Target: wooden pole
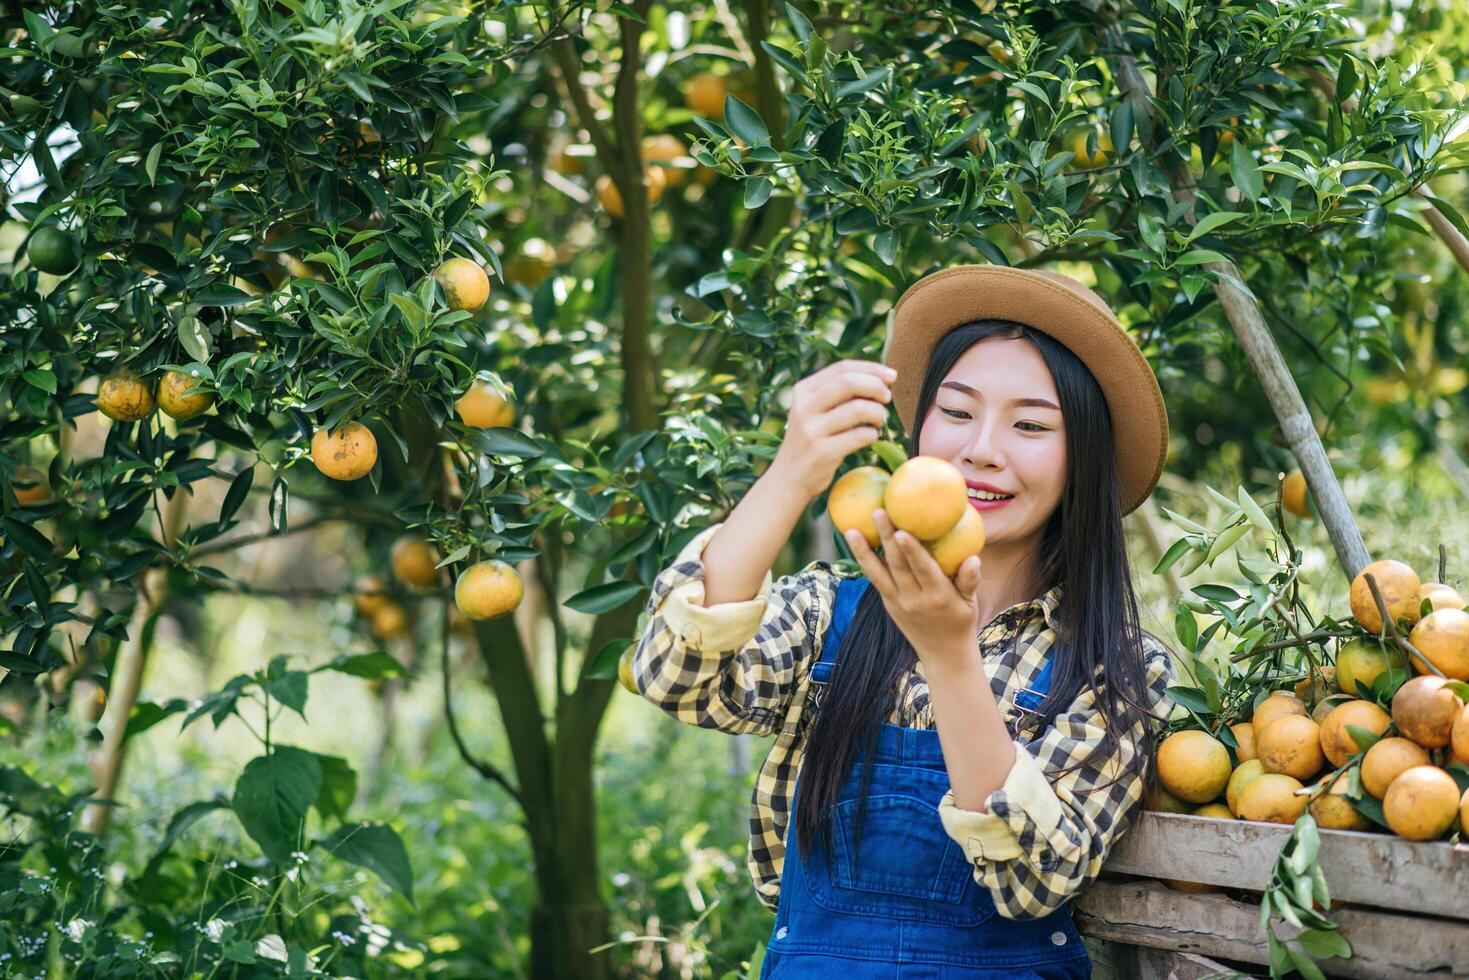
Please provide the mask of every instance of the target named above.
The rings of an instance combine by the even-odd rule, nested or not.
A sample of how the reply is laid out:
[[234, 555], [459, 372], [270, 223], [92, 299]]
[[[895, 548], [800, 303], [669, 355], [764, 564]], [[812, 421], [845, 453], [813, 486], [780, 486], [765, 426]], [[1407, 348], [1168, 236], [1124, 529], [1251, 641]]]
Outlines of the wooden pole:
[[[1346, 577], [1351, 580], [1371, 560], [1311, 419], [1310, 413], [1253, 296], [1237, 285], [1244, 279], [1232, 261], [1209, 263], [1204, 267], [1222, 277], [1213, 288], [1267, 398], [1292, 451], [1300, 465]], [[1103, 40], [1120, 87], [1140, 118], [1155, 119], [1151, 89], [1131, 53], [1125, 35], [1115, 18], [1115, 10], [1101, 0], [1087, 0], [1086, 6], [1109, 17], [1103, 29]], [[1187, 170], [1175, 169], [1167, 175], [1176, 200], [1189, 204], [1188, 220], [1192, 222], [1193, 187]]]

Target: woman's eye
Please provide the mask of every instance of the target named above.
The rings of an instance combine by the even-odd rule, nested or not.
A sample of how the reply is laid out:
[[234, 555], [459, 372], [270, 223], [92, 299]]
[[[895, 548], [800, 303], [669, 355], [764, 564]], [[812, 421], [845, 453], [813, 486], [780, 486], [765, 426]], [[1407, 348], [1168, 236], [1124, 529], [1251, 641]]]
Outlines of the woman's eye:
[[1016, 424], [1023, 426], [1032, 426], [1033, 428], [1026, 431], [1033, 431], [1044, 432], [1049, 430], [1046, 427], [1032, 422], [1022, 422]]
[[956, 410], [944, 409], [941, 408], [941, 412], [950, 417], [961, 417], [966, 418], [968, 417], [968, 413]]

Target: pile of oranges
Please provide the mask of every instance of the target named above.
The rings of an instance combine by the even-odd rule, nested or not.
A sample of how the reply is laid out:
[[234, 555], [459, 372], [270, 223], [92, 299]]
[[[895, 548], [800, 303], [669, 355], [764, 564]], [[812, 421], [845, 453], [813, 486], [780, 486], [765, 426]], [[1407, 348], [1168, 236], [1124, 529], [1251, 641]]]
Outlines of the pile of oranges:
[[[1469, 680], [1469, 614], [1459, 593], [1443, 584], [1423, 583], [1410, 567], [1392, 559], [1371, 563], [1353, 580], [1349, 596], [1354, 619], [1370, 635], [1356, 637], [1341, 645], [1333, 665], [1316, 668], [1291, 691], [1273, 690], [1257, 698], [1250, 717], [1229, 726], [1236, 747], [1233, 755], [1216, 733], [1193, 729], [1174, 732], [1159, 745], [1156, 786], [1149, 792], [1148, 808], [1162, 811], [1290, 824], [1308, 809], [1321, 828], [1370, 831], [1381, 821], [1400, 837], [1417, 841], [1441, 840], [1457, 828], [1469, 830], [1469, 793], [1449, 770], [1457, 765], [1469, 774], [1469, 711], [1460, 682]], [[1393, 622], [1389, 630], [1367, 580], [1370, 574]], [[1405, 636], [1413, 652], [1405, 654], [1388, 632]]]

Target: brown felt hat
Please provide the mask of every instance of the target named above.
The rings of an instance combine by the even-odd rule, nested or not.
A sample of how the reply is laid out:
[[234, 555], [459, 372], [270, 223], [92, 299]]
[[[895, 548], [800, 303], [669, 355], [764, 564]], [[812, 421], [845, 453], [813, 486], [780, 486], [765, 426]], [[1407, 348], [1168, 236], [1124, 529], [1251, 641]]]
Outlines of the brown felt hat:
[[1149, 363], [1102, 298], [1078, 281], [1057, 273], [989, 265], [960, 265], [937, 271], [916, 282], [904, 292], [893, 309], [884, 360], [898, 372], [892, 387], [893, 399], [906, 433], [913, 430], [921, 385], [936, 343], [955, 327], [979, 319], [1013, 320], [1049, 335], [1069, 348], [1092, 372], [1104, 394], [1113, 423], [1123, 514], [1131, 512], [1148, 497], [1162, 472], [1168, 445], [1168, 420], [1160, 388]]

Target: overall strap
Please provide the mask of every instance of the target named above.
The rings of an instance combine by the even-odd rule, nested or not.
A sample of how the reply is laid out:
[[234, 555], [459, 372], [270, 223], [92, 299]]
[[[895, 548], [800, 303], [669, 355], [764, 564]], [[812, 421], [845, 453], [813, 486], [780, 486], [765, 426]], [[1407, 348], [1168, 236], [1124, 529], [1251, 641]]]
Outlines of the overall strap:
[[835, 597], [832, 617], [824, 638], [820, 658], [812, 667], [811, 681], [815, 684], [825, 684], [830, 681], [840, 650], [842, 640], [851, 621], [859, 600], [869, 584], [869, 580], [865, 577], [839, 579]]

